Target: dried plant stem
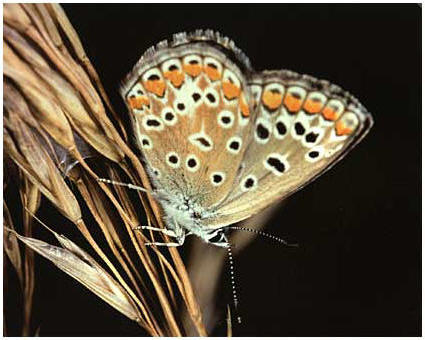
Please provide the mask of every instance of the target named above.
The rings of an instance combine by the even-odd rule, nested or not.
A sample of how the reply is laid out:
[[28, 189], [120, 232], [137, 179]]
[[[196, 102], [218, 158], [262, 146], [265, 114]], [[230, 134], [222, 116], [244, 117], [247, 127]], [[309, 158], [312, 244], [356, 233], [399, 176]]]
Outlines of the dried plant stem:
[[[24, 293], [24, 316], [22, 336], [31, 336], [31, 318], [33, 299], [35, 281], [34, 270], [34, 253], [30, 248], [25, 248], [24, 277], [25, 282]], [[35, 213], [39, 206], [40, 202], [40, 193], [36, 186], [31, 183], [27, 178], [24, 178], [24, 191], [22, 195], [23, 206], [27, 209], [24, 213], [24, 235], [32, 237], [32, 219], [28, 211]]]
[[[124, 136], [124, 138], [128, 138], [124, 127], [122, 123], [114, 109], [105, 91], [103, 86], [97, 73], [86, 54], [77, 33], [75, 31], [68, 19], [62, 8], [57, 4], [47, 4], [48, 9], [55, 14], [55, 17], [60, 26], [63, 30], [68, 38], [77, 56], [83, 64], [89, 75], [94, 81], [100, 93], [102, 98], [105, 102], [108, 108], [113, 115], [116, 121], [117, 121]], [[62, 41], [58, 46], [62, 51], [64, 48]]]
[[[171, 329], [177, 336], [181, 336], [181, 334], [171, 308], [166, 297], [165, 293], [159, 283], [152, 270], [146, 270], [153, 284], [166, 318], [170, 325]], [[105, 183], [99, 182], [99, 185], [104, 191], [122, 216], [129, 223], [125, 223], [128, 233], [131, 237], [133, 233], [133, 229], [127, 224], [133, 225], [132, 222], [117, 201]], [[87, 228], [80, 230], [86, 238], [89, 237], [89, 241], [92, 246], [112, 270], [113, 266], [97, 245], [88, 232]], [[86, 163], [76, 149], [74, 153], [81, 164], [88, 172], [92, 176], [97, 180], [97, 176]], [[139, 256], [142, 260], [145, 269], [150, 268], [144, 258], [139, 252]], [[118, 278], [119, 273], [114, 268], [113, 270], [114, 274], [121, 283], [123, 283], [120, 275]], [[128, 286], [124, 282], [123, 286], [128, 290]]]
[[[25, 234], [21, 239], [36, 248], [37, 240], [31, 238], [31, 214], [35, 214], [41, 193], [47, 197], [78, 229], [112, 274], [101, 274], [98, 279], [110, 276], [110, 285], [104, 287], [104, 292], [96, 291], [96, 278], [85, 277], [77, 270], [66, 267], [73, 276], [125, 315], [134, 320], [151, 335], [158, 336], [166, 335], [181, 336], [183, 332], [181, 328], [182, 314], [178, 304], [183, 300], [193, 327], [199, 335], [207, 335], [202, 319], [201, 311], [196, 299], [184, 264], [177, 249], [169, 247], [167, 257], [155, 247], [147, 248], [144, 243], [151, 241], [142, 232], [134, 232], [133, 228], [141, 224], [136, 211], [138, 203], [144, 206], [149, 224], [164, 228], [161, 210], [152, 195], [139, 192], [137, 202], [132, 202], [126, 190], [120, 187], [112, 188], [108, 184], [98, 182], [98, 176], [86, 160], [85, 143], [104, 157], [97, 165], [105, 167], [112, 179], [122, 180], [122, 171], [136, 184], [151, 190], [150, 181], [140, 161], [129, 146], [123, 123], [114, 110], [107, 96], [96, 71], [87, 57], [77, 34], [60, 6], [56, 4], [5, 4], [4, 9], [4, 60], [5, 118], [4, 143], [7, 154], [19, 167], [25, 179], [22, 191], [28, 213], [24, 215]], [[27, 250], [24, 279], [28, 282], [25, 292], [27, 301], [25, 335], [30, 335], [31, 304], [34, 287], [31, 251]], [[111, 255], [110, 259], [93, 236], [82, 217], [80, 205], [82, 198], [104, 237], [105, 244]], [[62, 177], [59, 168], [63, 165], [64, 172], [75, 184], [81, 195], [76, 197]], [[121, 129], [121, 135], [117, 130], [105, 111], [105, 104]], [[130, 248], [125, 243], [120, 228], [127, 233]], [[78, 164], [75, 168], [67, 169], [70, 161]], [[11, 240], [10, 256], [16, 256]], [[118, 286], [120, 293], [114, 298], [112, 293]], [[160, 309], [152, 308], [152, 301], [157, 302]], [[132, 246], [138, 256], [132, 259]], [[116, 212], [110, 213], [109, 208], [114, 207]], [[160, 234], [166, 241], [168, 236]], [[110, 161], [117, 163], [111, 167]], [[93, 268], [100, 268], [96, 263]]]
[[[126, 192], [125, 188], [121, 187], [115, 187], [116, 190], [120, 198], [120, 201], [123, 202], [125, 208], [130, 215], [132, 220], [137, 220], [137, 218], [133, 208], [131, 204], [127, 204], [130, 200]], [[159, 256], [160, 267], [161, 265], [161, 270], [165, 280], [169, 293], [169, 295], [172, 301], [174, 309], [177, 309], [177, 303], [174, 296], [172, 287], [167, 272], [165, 271], [164, 262], [163, 264], [164, 258]], [[116, 172], [111, 168], [109, 172], [110, 178], [114, 180], [119, 181], [119, 177], [118, 177]], [[129, 177], [130, 177], [132, 182], [136, 182], [128, 168], [125, 167], [124, 170]], [[145, 252], [146, 257], [153, 269], [155, 270], [155, 268], [147, 252]], [[139, 191], [138, 193], [141, 200], [144, 198]], [[154, 240], [153, 233], [151, 233], [151, 237], [152, 241]], [[151, 225], [150, 219], [148, 217], [148, 224]], [[144, 246], [140, 249], [146, 249]], [[157, 275], [159, 273], [154, 273]]]
[[105, 225], [98, 211], [101, 205], [96, 205], [92, 196], [96, 192], [96, 188], [90, 187], [90, 181], [87, 181], [87, 185], [82, 181], [78, 181], [77, 184], [78, 188], [85, 199], [86, 203], [90, 209], [95, 219], [100, 227], [111, 250], [119, 262], [129, 278], [137, 292], [139, 296], [144, 303], [142, 311], [146, 318], [147, 322], [151, 326], [151, 320], [150, 316], [148, 312], [145, 308], [146, 302], [143, 301], [144, 299], [143, 295], [138, 286], [132, 273], [116, 247], [114, 242], [111, 237], [109, 230]]

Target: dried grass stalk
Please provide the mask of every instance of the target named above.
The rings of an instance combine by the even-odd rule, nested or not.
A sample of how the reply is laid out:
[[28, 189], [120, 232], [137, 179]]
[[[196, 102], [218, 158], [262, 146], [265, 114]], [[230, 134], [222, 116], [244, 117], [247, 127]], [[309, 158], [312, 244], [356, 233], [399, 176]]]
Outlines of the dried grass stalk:
[[60, 269], [81, 283], [94, 293], [132, 320], [137, 321], [141, 321], [141, 317], [134, 303], [121, 286], [100, 266], [96, 262], [92, 257], [67, 238], [49, 229], [54, 235], [63, 247], [55, 246], [34, 238], [22, 236], [10, 229], [5, 229], [13, 234], [26, 245], [55, 264]]
[[[179, 336], [184, 334], [181, 303], [186, 307], [193, 328], [198, 335], [207, 335], [201, 313], [193, 291], [187, 271], [176, 249], [170, 249], [167, 256], [155, 249], [147, 249], [144, 244], [148, 236], [134, 231], [133, 227], [142, 224], [136, 212], [143, 204], [149, 221], [156, 226], [163, 227], [159, 206], [150, 195], [139, 195], [135, 201], [130, 199], [125, 189], [112, 187], [96, 181], [99, 168], [117, 180], [125, 181], [128, 177], [135, 183], [150, 189], [150, 183], [141, 162], [131, 150], [122, 123], [112, 108], [95, 70], [88, 59], [76, 34], [60, 6], [56, 4], [5, 4], [4, 9], [4, 151], [19, 168], [26, 184], [20, 188], [26, 210], [23, 231], [17, 238], [47, 258], [131, 319], [136, 320], [151, 335]], [[52, 202], [63, 215], [68, 218], [83, 235], [107, 267], [102, 268], [81, 249], [67, 239], [57, 235], [64, 248], [52, 246], [31, 237], [30, 217], [37, 210], [40, 193]], [[87, 226], [81, 214], [81, 204], [87, 205], [97, 224]], [[79, 201], [64, 179], [65, 174], [84, 199]], [[92, 237], [91, 228], [100, 228], [104, 239], [97, 240]], [[96, 170], [86, 162], [86, 157], [97, 155]], [[113, 255], [110, 259], [104, 250], [105, 245]], [[120, 131], [115, 128], [110, 116], [115, 119]], [[85, 275], [78, 267], [87, 269]], [[10, 222], [6, 227], [12, 230]], [[16, 247], [16, 243], [8, 248]]]
[[[13, 233], [7, 232], [5, 230], [3, 240], [3, 248], [10, 262], [14, 268], [16, 272], [20, 282], [22, 288], [24, 284], [23, 273], [23, 262], [19, 247], [18, 241], [16, 237]], [[3, 206], [4, 218], [4, 223], [5, 227], [11, 230], [14, 230], [13, 221], [10, 214], [9, 210], [6, 204], [4, 202]]]
[[[25, 285], [23, 290], [24, 294], [24, 318], [22, 335], [27, 336], [31, 335], [31, 321], [33, 298], [35, 282], [34, 263], [34, 252], [26, 246], [24, 253], [25, 255], [24, 277]], [[22, 206], [25, 207], [24, 220], [23, 222], [24, 226], [24, 235], [28, 237], [32, 236], [32, 215], [36, 213], [40, 205], [40, 200], [41, 196], [37, 186], [31, 183], [27, 178], [23, 177], [23, 190], [19, 193], [21, 193]]]

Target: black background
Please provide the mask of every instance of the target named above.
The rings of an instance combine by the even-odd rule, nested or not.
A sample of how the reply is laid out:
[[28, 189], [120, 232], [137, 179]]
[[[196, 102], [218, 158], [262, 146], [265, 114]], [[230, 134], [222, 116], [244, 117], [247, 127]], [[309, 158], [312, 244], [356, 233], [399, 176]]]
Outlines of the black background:
[[[421, 332], [421, 259], [421, 179], [420, 175], [421, 149], [421, 44], [421, 8], [417, 5], [259, 5], [141, 5], [64, 5], [65, 10], [81, 39], [88, 55], [95, 66], [117, 111], [126, 116], [126, 110], [118, 94], [118, 84], [147, 48], [177, 32], [205, 28], [217, 30], [231, 38], [246, 53], [256, 70], [285, 68], [332, 81], [355, 95], [373, 115], [375, 124], [368, 136], [340, 163], [313, 183], [291, 197], [267, 225], [267, 232], [298, 242], [301, 248], [288, 249], [259, 238], [236, 259], [239, 285], [240, 312], [245, 323], [235, 328], [235, 335], [262, 336], [419, 336]], [[38, 265], [36, 310], [41, 327], [40, 335], [141, 335], [140, 329], [44, 260], [37, 260]], [[228, 302], [228, 285], [224, 278], [219, 304], [225, 306]], [[213, 334], [224, 335], [224, 323]]]

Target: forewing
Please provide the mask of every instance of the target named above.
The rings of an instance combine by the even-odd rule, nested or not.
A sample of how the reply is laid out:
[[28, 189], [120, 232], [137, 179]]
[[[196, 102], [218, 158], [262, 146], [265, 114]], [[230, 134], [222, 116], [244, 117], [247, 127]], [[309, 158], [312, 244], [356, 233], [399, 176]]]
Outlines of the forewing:
[[344, 156], [367, 132], [373, 123], [371, 116], [356, 99], [336, 85], [304, 75], [299, 75], [290, 71], [267, 71], [253, 77], [249, 83], [256, 105], [252, 132], [249, 137], [248, 145], [242, 161], [240, 174], [231, 193], [220, 205], [217, 211], [217, 218], [209, 222], [215, 226], [227, 225], [245, 219], [261, 210], [276, 200], [284, 198], [298, 190], [328, 169]]
[[[219, 41], [224, 46], [233, 43], [207, 32], [190, 37], [184, 34], [177, 35], [171, 44], [162, 43], [155, 49], [150, 50], [141, 60], [123, 84], [122, 93], [127, 103], [132, 119], [137, 142], [153, 180], [154, 184], [164, 195], [181, 200], [189, 199], [206, 209], [210, 209], [226, 198], [231, 190], [246, 146], [248, 127], [250, 111], [248, 85], [238, 66], [216, 47], [207, 42], [209, 36], [217, 46]], [[248, 64], [242, 60], [246, 68], [250, 68]], [[227, 46], [228, 51], [232, 51], [232, 46]], [[239, 52], [233, 49], [234, 55]]]

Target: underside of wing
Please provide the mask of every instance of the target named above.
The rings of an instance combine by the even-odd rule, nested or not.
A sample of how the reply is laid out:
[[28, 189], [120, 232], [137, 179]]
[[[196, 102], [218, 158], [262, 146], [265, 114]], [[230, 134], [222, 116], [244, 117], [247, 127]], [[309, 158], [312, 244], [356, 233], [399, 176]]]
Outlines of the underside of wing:
[[[250, 69], [249, 61], [233, 44], [230, 40], [210, 31], [201, 31], [191, 34], [182, 33], [175, 35], [173, 41], [160, 43], [157, 47], [147, 51], [124, 82], [121, 91], [131, 114], [136, 139], [155, 187], [163, 193], [163, 201], [170, 201], [175, 206], [197, 206], [207, 211], [227, 197], [232, 188], [246, 145], [249, 128], [250, 115], [248, 82], [242, 72]], [[203, 215], [201, 211], [193, 215]]]
[[233, 190], [217, 210], [218, 218], [213, 221], [217, 226], [226, 225], [245, 219], [261, 210], [278, 199], [284, 198], [301, 188], [331, 167], [362, 139], [373, 124], [372, 117], [362, 105], [352, 96], [337, 86], [326, 81], [288, 71], [266, 71], [252, 77], [249, 81], [250, 89], [255, 101], [255, 119], [236, 183]]

